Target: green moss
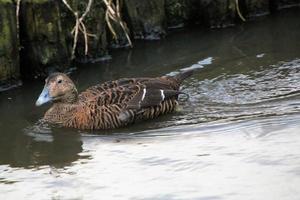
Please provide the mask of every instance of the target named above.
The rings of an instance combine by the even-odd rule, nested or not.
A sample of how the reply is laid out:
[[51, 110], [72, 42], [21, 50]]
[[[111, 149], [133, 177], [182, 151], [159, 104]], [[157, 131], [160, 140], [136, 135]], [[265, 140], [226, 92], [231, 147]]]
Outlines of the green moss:
[[135, 38], [158, 39], [163, 35], [165, 35], [165, 0], [149, 0], [145, 1], [135, 0], [128, 0], [124, 2], [127, 10]]
[[54, 29], [53, 23], [51, 22], [50, 22], [46, 24], [47, 28], [47, 31], [52, 33]]
[[7, 45], [5, 44], [8, 43], [9, 39], [6, 37], [9, 36], [9, 24], [7, 16], [6, 18], [7, 14], [7, 13], [4, 7], [3, 9], [1, 5], [0, 6], [1, 6], [1, 10], [0, 10], [2, 14], [0, 15], [2, 15], [0, 19], [0, 26], [1, 24], [0, 31], [0, 47], [2, 47], [2, 48]]
[[166, 18], [168, 26], [173, 26], [184, 25], [184, 24], [187, 20], [189, 14], [189, 10], [187, 4], [187, 0], [166, 0], [165, 3], [166, 14]]
[[12, 0], [0, 0], [0, 4], [3, 3], [13, 3]]
[[9, 22], [7, 18], [2, 18], [2, 20], [1, 18], [2, 22], [1, 26], [2, 24], [0, 35], [0, 47], [3, 48], [8, 47], [9, 43], [10, 45], [11, 38], [10, 36], [11, 32], [10, 27], [8, 26], [10, 26]]
[[7, 81], [13, 78], [17, 78], [19, 75], [19, 68], [17, 46], [18, 43], [16, 42], [17, 38], [16, 35], [16, 30], [15, 13], [14, 6], [11, 1], [9, 2], [7, 1], [3, 4], [4, 1], [0, 1], [0, 82]]
[[52, 0], [30, 0], [30, 3], [38, 4], [43, 3], [48, 3], [50, 1], [54, 1]]

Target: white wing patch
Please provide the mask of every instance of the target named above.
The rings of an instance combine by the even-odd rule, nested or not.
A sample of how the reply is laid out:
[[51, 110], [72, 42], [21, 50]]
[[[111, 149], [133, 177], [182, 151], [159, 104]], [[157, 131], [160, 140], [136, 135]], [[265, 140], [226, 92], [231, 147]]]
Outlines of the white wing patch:
[[165, 99], [164, 90], [160, 90], [161, 94], [162, 101]]
[[143, 92], [143, 93], [141, 101], [143, 101], [145, 97], [146, 93], [146, 89], [144, 87]]

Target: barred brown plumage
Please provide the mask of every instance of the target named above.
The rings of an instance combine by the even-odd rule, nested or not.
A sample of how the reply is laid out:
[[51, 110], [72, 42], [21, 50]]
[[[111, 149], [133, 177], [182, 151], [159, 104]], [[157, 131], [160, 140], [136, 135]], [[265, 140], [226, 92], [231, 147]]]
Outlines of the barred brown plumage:
[[188, 70], [180, 73], [174, 76], [165, 76], [153, 78], [124, 78], [117, 80], [107, 82], [93, 86], [87, 89], [79, 95], [73, 82], [66, 74], [60, 73], [51, 74], [47, 79], [43, 91], [35, 104], [38, 106], [50, 101], [54, 103], [52, 106], [45, 114], [43, 120], [49, 123], [80, 129], [111, 129], [125, 126], [140, 120], [152, 119], [164, 114], [174, 111], [178, 103], [178, 94], [185, 94], [179, 90], [180, 85], [184, 79], [192, 75], [194, 70]]

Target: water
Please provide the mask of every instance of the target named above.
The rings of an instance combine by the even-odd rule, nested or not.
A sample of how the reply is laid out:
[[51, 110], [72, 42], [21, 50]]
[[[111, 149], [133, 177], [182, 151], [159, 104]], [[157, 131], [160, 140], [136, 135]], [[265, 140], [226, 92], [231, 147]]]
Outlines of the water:
[[170, 35], [167, 39], [155, 42], [137, 42], [134, 50], [115, 50], [112, 54], [113, 59], [109, 62], [77, 66], [79, 68], [72, 76], [81, 91], [95, 83], [122, 77], [145, 76], [155, 76], [177, 71], [183, 68], [204, 66], [201, 71], [183, 84], [183, 90], [190, 94], [190, 101], [181, 103], [179, 111], [152, 121], [148, 121], [125, 128], [111, 131], [86, 132], [52, 127], [39, 127], [36, 123], [48, 107], [37, 108], [33, 105], [43, 86], [43, 82], [30, 82], [19, 88], [0, 94], [0, 199], [195, 199], [208, 200], [231, 199], [266, 199], [295, 200], [300, 198], [300, 40], [300, 9], [295, 9], [282, 12], [272, 18], [268, 17], [233, 28], [219, 30], [193, 30], [179, 31]]

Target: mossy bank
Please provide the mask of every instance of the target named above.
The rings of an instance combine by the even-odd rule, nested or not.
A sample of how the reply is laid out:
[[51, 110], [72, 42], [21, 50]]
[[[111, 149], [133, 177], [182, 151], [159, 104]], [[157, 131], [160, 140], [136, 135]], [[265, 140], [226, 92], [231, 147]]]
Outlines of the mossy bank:
[[[107, 55], [110, 48], [121, 47], [128, 47], [128, 42], [123, 27], [117, 22], [113, 20], [108, 25], [108, 7], [103, 0], [94, 0], [83, 21], [83, 25], [79, 29], [76, 48], [73, 53], [76, 19], [76, 14], [80, 18], [88, 6], [88, 0], [66, 0], [72, 11], [66, 5], [62, 0], [0, 0], [0, 86], [18, 84], [20, 80], [44, 77], [51, 71], [66, 71], [74, 60], [87, 62], [100, 60], [103, 56]], [[299, 6], [300, 0], [207, 0], [203, 1], [195, 0], [119, 0], [119, 13], [115, 13], [117, 17], [125, 23], [131, 40], [137, 39], [158, 40], [170, 34], [170, 29], [187, 26], [201, 26], [205, 28], [221, 28], [235, 25], [262, 15], [271, 14], [283, 8]], [[118, 1], [114, 1], [115, 6]], [[111, 26], [115, 32], [113, 34]]]

